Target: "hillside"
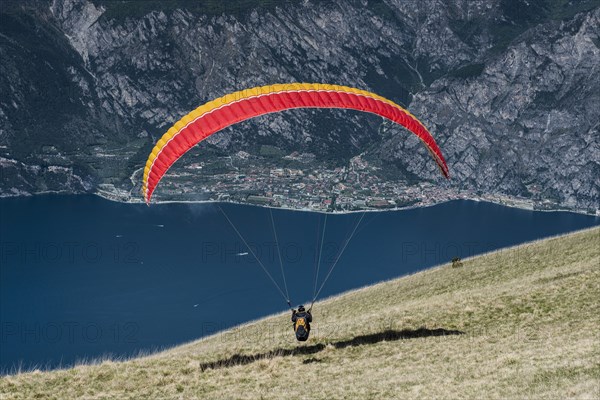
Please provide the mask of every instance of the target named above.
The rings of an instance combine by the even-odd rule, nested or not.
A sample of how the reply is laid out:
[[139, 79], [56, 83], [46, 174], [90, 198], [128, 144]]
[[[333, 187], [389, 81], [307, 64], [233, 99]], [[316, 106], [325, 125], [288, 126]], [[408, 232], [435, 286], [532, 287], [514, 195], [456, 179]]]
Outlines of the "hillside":
[[313, 336], [305, 345], [296, 346], [286, 314], [277, 315], [154, 355], [123, 362], [105, 361], [96, 365], [82, 365], [72, 369], [48, 372], [35, 371], [0, 378], [0, 399], [76, 398], [186, 398], [237, 399], [278, 398], [373, 398], [598, 398], [600, 394], [600, 314], [598, 310], [600, 295], [600, 227], [525, 245], [465, 260], [463, 267], [442, 266], [332, 298], [316, 306]]

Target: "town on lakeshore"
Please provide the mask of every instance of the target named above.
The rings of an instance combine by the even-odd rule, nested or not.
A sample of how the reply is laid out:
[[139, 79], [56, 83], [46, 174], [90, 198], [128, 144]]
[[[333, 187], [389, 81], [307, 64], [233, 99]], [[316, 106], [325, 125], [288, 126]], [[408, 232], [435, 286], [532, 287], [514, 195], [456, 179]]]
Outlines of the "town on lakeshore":
[[[171, 169], [154, 196], [156, 202], [176, 201], [195, 202], [228, 202], [324, 212], [345, 212], [367, 210], [397, 209], [428, 206], [451, 200], [465, 199], [485, 201], [532, 210], [554, 210], [565, 209], [550, 201], [537, 202], [533, 200], [499, 193], [483, 193], [466, 189], [458, 189], [442, 183], [425, 181], [409, 182], [389, 179], [382, 167], [375, 165], [360, 155], [351, 158], [346, 166], [328, 167], [316, 162], [315, 154], [294, 152], [274, 160], [252, 155], [243, 150], [229, 156], [207, 157], [187, 161], [184, 166]], [[101, 185], [98, 194], [112, 200], [133, 202], [142, 200], [136, 197], [139, 187], [129, 190], [118, 189], [111, 185]], [[577, 212], [600, 215], [600, 210], [570, 210]], [[271, 146], [263, 146], [261, 156], [272, 150]], [[134, 175], [131, 182], [139, 181]]]

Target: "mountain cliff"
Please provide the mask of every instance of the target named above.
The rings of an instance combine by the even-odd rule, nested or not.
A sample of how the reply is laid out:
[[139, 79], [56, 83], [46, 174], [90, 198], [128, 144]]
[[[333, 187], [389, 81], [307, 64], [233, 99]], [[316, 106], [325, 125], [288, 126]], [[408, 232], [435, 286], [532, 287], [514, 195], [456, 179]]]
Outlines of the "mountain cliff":
[[[234, 90], [265, 84], [298, 81], [343, 84], [377, 92], [405, 106], [431, 129], [449, 163], [452, 179], [443, 183], [425, 149], [400, 129], [375, 117], [347, 111], [296, 110], [250, 120], [211, 138], [205, 146], [207, 160], [242, 151], [259, 157], [261, 147], [272, 146], [286, 154], [294, 151], [316, 155], [309, 168], [314, 169], [346, 165], [356, 154], [383, 168], [387, 180], [410, 186], [425, 179], [449, 192], [507, 196], [579, 210], [600, 208], [600, 3], [596, 1], [541, 0], [363, 1], [268, 1], [196, 2], [184, 0], [135, 2], [98, 0], [56, 0], [50, 1], [5, 1], [0, 9], [0, 155], [2, 195], [32, 194], [46, 191], [95, 192], [107, 187], [137, 197], [143, 164], [154, 143], [174, 121], [204, 102]], [[197, 159], [185, 156], [176, 167], [181, 171]], [[177, 199], [176, 190], [161, 197]]]

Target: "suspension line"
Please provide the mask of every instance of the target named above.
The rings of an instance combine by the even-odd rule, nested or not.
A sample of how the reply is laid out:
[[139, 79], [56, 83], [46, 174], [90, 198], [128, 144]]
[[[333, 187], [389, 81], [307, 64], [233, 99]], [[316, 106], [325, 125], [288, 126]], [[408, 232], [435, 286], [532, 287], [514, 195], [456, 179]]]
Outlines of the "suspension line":
[[325, 214], [324, 224], [321, 233], [321, 239], [319, 249], [317, 262], [315, 266], [316, 268], [314, 279], [314, 280], [313, 299], [315, 295], [317, 290], [317, 286], [320, 269], [320, 267], [322, 256], [322, 252], [323, 248], [326, 229], [327, 221], [328, 214]]
[[366, 213], [364, 211], [359, 219], [352, 232], [346, 241], [342, 249], [339, 253], [335, 261], [329, 270], [324, 280], [316, 294], [313, 299], [312, 304], [315, 302], [332, 273], [338, 262], [348, 245], [355, 233]]
[[280, 286], [275, 280], [255, 253], [249, 245], [225, 212], [217, 203], [217, 207], [221, 212], [234, 230], [242, 241], [251, 254], [252, 254], [259, 264], [260, 266], [279, 292], [286, 302], [290, 308], [292, 308], [290, 300], [284, 293]]
[[286, 278], [283, 266], [282, 258], [278, 241], [278, 238], [276, 229], [271, 208], [269, 208], [270, 218], [276, 246], [278, 254], [279, 262], [282, 276], [285, 290], [286, 297], [288, 301], [288, 304], [290, 298], [286, 280]]

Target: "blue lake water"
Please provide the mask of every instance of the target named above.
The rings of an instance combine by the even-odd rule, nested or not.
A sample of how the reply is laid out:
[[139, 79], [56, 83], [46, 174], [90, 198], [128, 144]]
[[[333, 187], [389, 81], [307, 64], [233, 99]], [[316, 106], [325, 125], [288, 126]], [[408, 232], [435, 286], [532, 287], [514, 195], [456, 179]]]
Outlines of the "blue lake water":
[[[286, 309], [285, 301], [217, 207], [212, 204], [164, 204], [151, 206], [114, 203], [94, 196], [47, 196], [0, 200], [0, 371], [6, 372], [18, 364], [26, 368], [68, 366], [79, 360], [95, 358], [103, 355], [124, 356], [183, 343], [249, 320]], [[322, 297], [403, 275], [448, 261], [456, 256], [465, 257], [540, 238], [598, 225], [600, 218], [564, 212], [535, 212], [474, 201], [453, 201], [436, 206], [402, 211], [366, 213], [322, 292]], [[281, 210], [272, 210], [290, 294], [293, 303], [309, 302], [314, 290], [314, 266], [320, 246], [319, 232], [326, 223], [319, 283], [327, 273], [362, 214], [329, 215], [326, 222], [324, 214]], [[223, 204], [222, 208], [281, 287], [285, 291], [268, 208]]]

